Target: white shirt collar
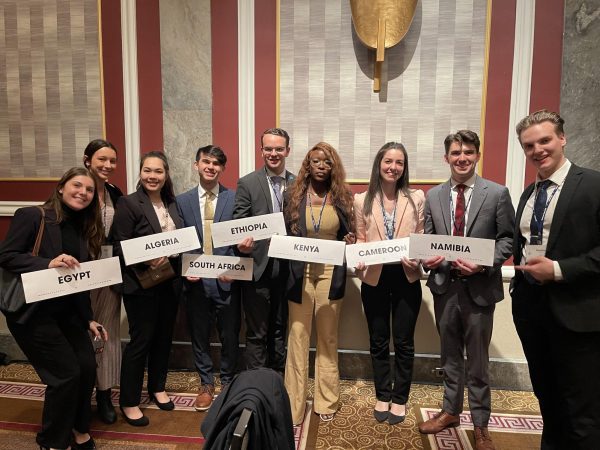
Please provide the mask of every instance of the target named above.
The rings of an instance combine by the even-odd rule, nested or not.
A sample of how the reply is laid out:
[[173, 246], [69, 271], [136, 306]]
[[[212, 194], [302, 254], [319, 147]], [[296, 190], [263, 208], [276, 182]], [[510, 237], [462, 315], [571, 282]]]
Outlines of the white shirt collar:
[[[568, 159], [566, 159], [562, 166], [553, 173], [548, 179], [553, 183], [560, 186], [565, 179], [572, 164]], [[536, 177], [536, 186], [541, 180], [538, 174]]]
[[457, 182], [457, 181], [452, 178], [450, 179], [451, 185], [451, 189], [455, 189], [455, 187], [459, 184], [463, 184], [469, 188], [473, 188], [474, 186], [477, 175], [474, 173], [466, 182], [462, 183]]
[[282, 172], [278, 174], [275, 173], [265, 166], [265, 169], [268, 177], [278, 176], [284, 179], [285, 179], [286, 169], [284, 168]]
[[[219, 193], [219, 184], [217, 183], [210, 191], [214, 194], [215, 198], [217, 198]], [[203, 188], [201, 184], [198, 184], [198, 192], [199, 198], [202, 198], [204, 195], [206, 190]]]

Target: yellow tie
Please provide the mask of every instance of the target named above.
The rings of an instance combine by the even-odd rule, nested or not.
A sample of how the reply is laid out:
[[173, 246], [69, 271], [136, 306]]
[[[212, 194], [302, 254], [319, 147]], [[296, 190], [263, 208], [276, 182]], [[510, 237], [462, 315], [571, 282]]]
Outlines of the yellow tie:
[[205, 199], [203, 217], [203, 250], [205, 254], [212, 255], [213, 251], [212, 242], [212, 236], [210, 226], [213, 222], [214, 216], [214, 212], [213, 201], [216, 195], [211, 191], [205, 191]]

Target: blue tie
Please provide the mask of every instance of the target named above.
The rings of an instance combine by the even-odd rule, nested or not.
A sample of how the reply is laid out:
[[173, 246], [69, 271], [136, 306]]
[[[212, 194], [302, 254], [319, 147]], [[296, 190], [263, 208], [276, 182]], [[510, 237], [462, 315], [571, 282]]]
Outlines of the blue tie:
[[547, 189], [552, 182], [549, 180], [545, 180], [538, 183], [533, 212], [530, 224], [530, 244], [537, 245], [542, 245], [543, 225], [548, 195], [547, 194]]

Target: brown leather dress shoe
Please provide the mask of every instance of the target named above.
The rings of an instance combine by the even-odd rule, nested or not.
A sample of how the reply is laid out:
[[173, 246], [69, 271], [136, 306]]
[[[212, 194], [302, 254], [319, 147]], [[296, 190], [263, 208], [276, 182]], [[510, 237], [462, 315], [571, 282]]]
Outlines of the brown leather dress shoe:
[[424, 434], [435, 434], [449, 427], [455, 427], [460, 425], [460, 416], [456, 415], [452, 415], [442, 410], [438, 413], [431, 419], [419, 425], [419, 431]]
[[194, 408], [198, 411], [205, 411], [209, 409], [213, 401], [214, 393], [214, 385], [202, 385], [197, 396], [194, 404]]
[[475, 438], [476, 450], [495, 450], [495, 447], [489, 434], [488, 427], [480, 427], [474, 426], [474, 432]]

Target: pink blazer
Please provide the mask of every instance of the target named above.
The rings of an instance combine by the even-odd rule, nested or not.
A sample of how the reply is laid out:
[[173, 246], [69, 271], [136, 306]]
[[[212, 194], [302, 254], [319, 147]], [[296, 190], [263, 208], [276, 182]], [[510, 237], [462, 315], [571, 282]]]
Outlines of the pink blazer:
[[[394, 238], [406, 237], [413, 233], [424, 233], [424, 210], [425, 196], [423, 190], [413, 190], [410, 194], [416, 208], [416, 213], [407, 196], [400, 194], [397, 202]], [[378, 193], [373, 202], [372, 215], [365, 217], [363, 213], [363, 208], [366, 192], [354, 195], [354, 209], [356, 221], [356, 227], [357, 243], [378, 241], [386, 239], [384, 220], [380, 206], [380, 195]], [[364, 282], [372, 286], [377, 285], [382, 269], [382, 264], [367, 266], [363, 272], [357, 271], [357, 276]], [[404, 267], [405, 274], [410, 283], [419, 279], [421, 274], [420, 269], [412, 270]]]

